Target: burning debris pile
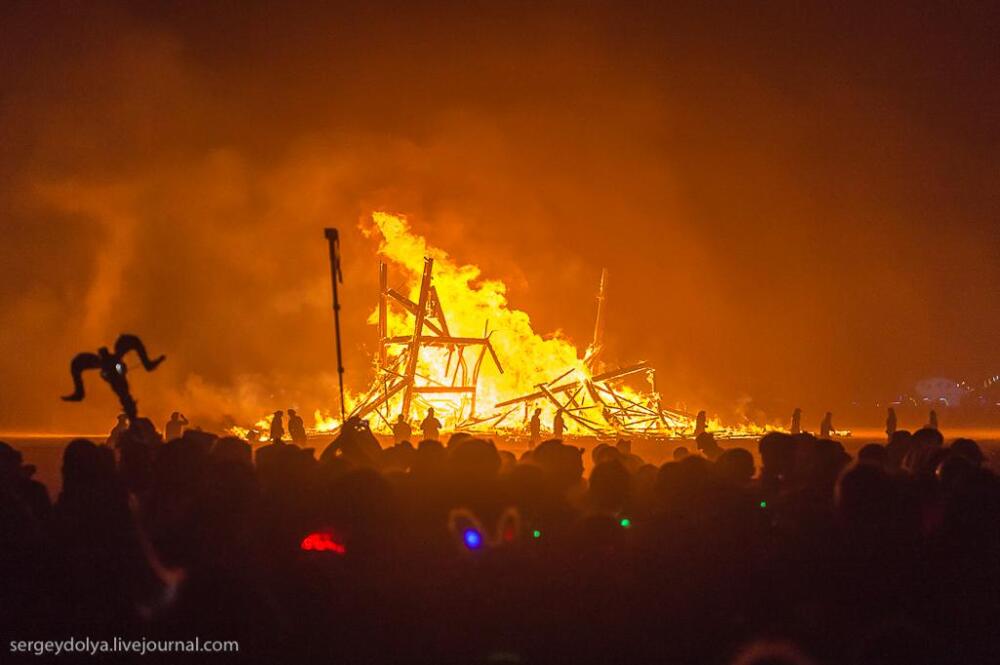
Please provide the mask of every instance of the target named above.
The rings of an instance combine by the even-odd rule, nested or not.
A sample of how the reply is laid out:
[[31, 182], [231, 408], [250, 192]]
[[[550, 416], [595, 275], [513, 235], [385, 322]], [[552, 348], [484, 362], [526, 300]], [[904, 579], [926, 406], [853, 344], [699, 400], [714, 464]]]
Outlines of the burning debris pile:
[[[515, 434], [526, 430], [531, 413], [540, 409], [542, 422], [550, 424], [560, 415], [566, 435], [608, 437], [621, 435], [670, 438], [693, 436], [703, 430], [724, 436], [760, 434], [761, 428], [726, 429], [716, 420], [707, 421], [663, 405], [655, 380], [655, 369], [643, 362], [623, 367], [608, 367], [603, 358], [608, 271], [602, 273], [597, 299], [597, 315], [593, 338], [583, 354], [563, 336], [544, 337], [534, 332], [528, 314], [508, 306], [504, 282], [482, 278], [478, 266], [461, 264], [411, 231], [405, 216], [375, 212], [363, 233], [379, 237], [379, 286], [377, 307], [368, 319], [376, 328], [378, 344], [374, 359], [374, 377], [366, 393], [346, 394], [348, 416], [368, 419], [373, 430], [389, 433], [400, 414], [410, 423], [432, 408], [447, 430]], [[331, 432], [340, 427], [340, 421], [317, 409], [311, 433]], [[232, 433], [267, 440], [270, 418], [266, 416], [249, 429], [233, 427]], [[390, 286], [390, 265], [404, 276], [402, 285]]]
[[[409, 272], [409, 296], [389, 286], [387, 263], [379, 263], [379, 302], [374, 317], [379, 341], [373, 384], [351, 409], [351, 415], [370, 419], [376, 429], [388, 429], [401, 413], [408, 419], [431, 407], [449, 428], [471, 431], [517, 431], [524, 428], [530, 412], [538, 408], [549, 423], [560, 412], [569, 434], [607, 436], [626, 433], [650, 436], [677, 436], [695, 433], [695, 418], [689, 414], [663, 407], [655, 385], [655, 370], [644, 362], [622, 368], [607, 368], [602, 361], [607, 273], [601, 275], [594, 339], [582, 356], [565, 338], [544, 339], [532, 330], [527, 314], [507, 307], [505, 285], [489, 280], [474, 285], [481, 272], [474, 266], [459, 266], [411, 232], [404, 217], [375, 212], [373, 222], [382, 239], [379, 253]], [[649, 389], [639, 391], [625, 384], [627, 378], [645, 376]]]

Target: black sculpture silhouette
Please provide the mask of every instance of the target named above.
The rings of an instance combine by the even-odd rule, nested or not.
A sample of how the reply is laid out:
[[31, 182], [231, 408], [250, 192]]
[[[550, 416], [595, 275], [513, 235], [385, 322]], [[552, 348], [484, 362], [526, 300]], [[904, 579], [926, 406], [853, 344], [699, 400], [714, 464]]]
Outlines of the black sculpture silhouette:
[[165, 359], [164, 354], [151, 361], [143, 343], [138, 336], [127, 334], [121, 334], [116, 341], [113, 354], [107, 347], [98, 348], [98, 353], [83, 352], [76, 355], [71, 362], [70, 369], [74, 385], [74, 393], [61, 398], [66, 401], [82, 401], [85, 395], [82, 372], [92, 369], [100, 369], [102, 378], [108, 383], [119, 399], [123, 410], [131, 421], [137, 417], [136, 403], [130, 393], [126, 377], [127, 367], [123, 360], [124, 355], [133, 350], [139, 357], [145, 370], [152, 371]]

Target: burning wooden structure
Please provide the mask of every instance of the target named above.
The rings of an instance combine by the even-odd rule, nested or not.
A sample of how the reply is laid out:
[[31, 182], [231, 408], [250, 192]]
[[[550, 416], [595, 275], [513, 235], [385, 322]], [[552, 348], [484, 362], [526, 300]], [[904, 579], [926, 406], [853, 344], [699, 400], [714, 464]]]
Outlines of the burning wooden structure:
[[[579, 426], [579, 431], [600, 436], [631, 434], [653, 436], [679, 436], [694, 431], [694, 418], [688, 414], [662, 407], [655, 383], [655, 370], [645, 362], [607, 370], [602, 358], [606, 314], [607, 270], [602, 271], [593, 339], [580, 366], [571, 368], [551, 380], [538, 384], [533, 392], [489, 405], [480, 413], [477, 402], [480, 370], [487, 357], [503, 373], [501, 361], [490, 341], [491, 333], [486, 321], [482, 337], [462, 337], [451, 334], [446, 314], [433, 283], [433, 259], [425, 258], [416, 302], [388, 285], [388, 268], [384, 262], [379, 264], [379, 294], [377, 320], [378, 345], [375, 381], [350, 415], [364, 418], [373, 414], [388, 428], [400, 413], [409, 421], [415, 406], [432, 407], [430, 400], [450, 399], [450, 415], [455, 429], [486, 431], [523, 428], [531, 407], [540, 404], [549, 406]], [[443, 381], [420, 373], [422, 355], [430, 349], [447, 349]], [[389, 335], [389, 306], [400, 307], [412, 316], [413, 328], [405, 335]], [[649, 391], [623, 390], [624, 380], [641, 374], [649, 382]], [[515, 415], [523, 409], [524, 418]]]
[[[687, 413], [662, 407], [655, 383], [655, 369], [644, 362], [607, 371], [602, 358], [606, 315], [605, 308], [608, 271], [603, 269], [597, 299], [597, 311], [593, 338], [585, 353], [583, 370], [572, 369], [547, 382], [537, 385], [538, 391], [499, 403], [495, 408], [502, 409], [524, 405], [526, 411], [532, 403], [542, 400], [551, 403], [558, 411], [595, 435], [618, 434], [637, 434], [651, 436], [678, 436], [694, 430], [694, 418]], [[621, 391], [619, 387], [625, 379], [637, 375], [644, 375], [651, 389], [647, 392]]]
[[[487, 354], [502, 374], [502, 365], [490, 341], [490, 332], [486, 321], [482, 337], [458, 337], [450, 333], [445, 312], [432, 281], [434, 260], [428, 257], [424, 263], [417, 302], [388, 286], [388, 269], [384, 262], [379, 263], [379, 293], [377, 327], [379, 341], [375, 379], [372, 387], [351, 415], [363, 418], [374, 413], [388, 426], [395, 419], [391, 408], [395, 395], [402, 394], [402, 401], [399, 410], [408, 420], [415, 402], [425, 395], [457, 397], [456, 419], [459, 426], [476, 418], [478, 377]], [[421, 352], [434, 347], [448, 349], [444, 374], [449, 377], [447, 383], [419, 373]], [[391, 303], [399, 306], [414, 316], [413, 330], [409, 334], [392, 336], [388, 335], [388, 309]]]

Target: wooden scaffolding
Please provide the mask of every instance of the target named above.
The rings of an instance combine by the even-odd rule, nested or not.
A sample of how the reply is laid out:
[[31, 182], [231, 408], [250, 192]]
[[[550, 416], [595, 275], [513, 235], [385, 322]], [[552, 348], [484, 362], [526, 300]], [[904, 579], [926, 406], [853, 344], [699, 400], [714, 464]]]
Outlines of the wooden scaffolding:
[[[607, 371], [603, 359], [608, 271], [603, 269], [597, 296], [597, 310], [593, 338], [584, 355], [582, 370], [571, 369], [552, 380], [537, 385], [537, 391], [498, 403], [495, 408], [502, 414], [493, 426], [498, 425], [509, 415], [523, 406], [526, 414], [532, 404], [540, 401], [551, 403], [555, 409], [596, 435], [636, 434], [674, 437], [694, 430], [694, 418], [688, 413], [662, 407], [655, 381], [655, 369], [644, 362]], [[644, 374], [650, 389], [630, 398], [619, 387], [626, 378]]]
[[[433, 283], [433, 258], [424, 259], [422, 278], [416, 303], [388, 285], [388, 269], [384, 262], [379, 263], [379, 290], [377, 332], [379, 341], [375, 379], [371, 388], [350, 415], [363, 418], [374, 413], [389, 427], [394, 419], [392, 408], [395, 396], [402, 394], [399, 411], [409, 422], [413, 405], [425, 395], [459, 397], [458, 407], [454, 416], [459, 426], [476, 420], [478, 378], [487, 354], [502, 374], [503, 368], [490, 340], [487, 320], [482, 337], [459, 337], [451, 334], [445, 313]], [[448, 351], [445, 370], [446, 382], [420, 373], [421, 351], [434, 347], [445, 347]], [[413, 331], [405, 335], [388, 336], [388, 317], [390, 304], [401, 307], [414, 316]]]

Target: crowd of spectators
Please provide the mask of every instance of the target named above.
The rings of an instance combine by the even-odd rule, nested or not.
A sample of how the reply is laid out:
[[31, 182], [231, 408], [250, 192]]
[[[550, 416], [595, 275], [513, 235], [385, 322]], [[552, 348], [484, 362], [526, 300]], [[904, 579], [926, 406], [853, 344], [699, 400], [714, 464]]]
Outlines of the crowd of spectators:
[[334, 442], [320, 450], [281, 441], [254, 448], [244, 440], [192, 431], [165, 442], [149, 421], [138, 420], [119, 433], [113, 446], [78, 438], [64, 448], [61, 493], [53, 500], [27, 470], [17, 450], [0, 442], [0, 624], [9, 639], [115, 635], [240, 640], [240, 662], [307, 663], [872, 663], [997, 663], [1000, 607], [1000, 483], [971, 439], [946, 442], [938, 430], [896, 431], [888, 442], [865, 445], [853, 460], [838, 441], [772, 432], [753, 442], [716, 442], [709, 433], [676, 447], [671, 460], [657, 468], [632, 452], [629, 442], [601, 443], [587, 450], [553, 439], [517, 455], [469, 434], [383, 447], [362, 422], [351, 421]]

